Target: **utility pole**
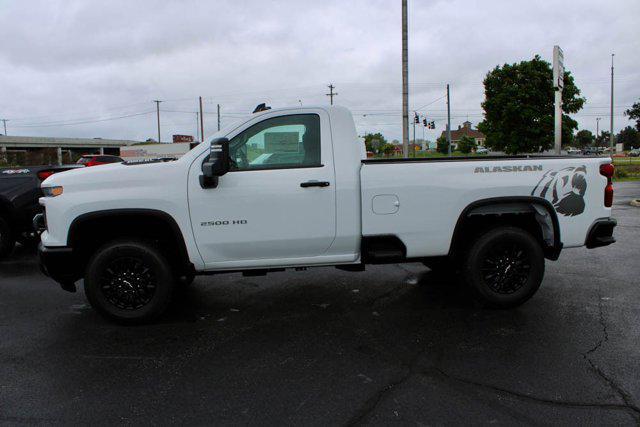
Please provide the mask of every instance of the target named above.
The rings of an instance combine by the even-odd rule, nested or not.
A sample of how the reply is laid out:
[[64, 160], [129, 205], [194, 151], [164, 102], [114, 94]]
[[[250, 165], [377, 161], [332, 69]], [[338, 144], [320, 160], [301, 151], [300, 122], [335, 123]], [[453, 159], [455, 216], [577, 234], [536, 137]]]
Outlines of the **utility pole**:
[[611, 53], [611, 89], [610, 122], [610, 144], [611, 154], [613, 154], [614, 146], [614, 62], [613, 64], [615, 54]]
[[416, 135], [416, 127], [415, 129], [416, 123], [416, 119], [417, 117], [419, 122], [419, 117], [416, 111], [414, 111], [413, 130], [413, 146], [411, 151], [413, 151], [413, 155], [415, 158], [415, 153]]
[[562, 135], [562, 93], [564, 85], [564, 58], [562, 49], [556, 44], [553, 49], [553, 73], [554, 103], [554, 139], [555, 155], [561, 155]]
[[452, 153], [451, 138], [451, 125], [450, 104], [450, 91], [449, 84], [447, 84], [446, 88], [447, 110], [447, 134], [448, 150], [448, 154], [450, 157]]
[[333, 89], [336, 87], [332, 85], [334, 84], [329, 84], [328, 87], [330, 89], [330, 93], [329, 93], [325, 95], [330, 97], [330, 105], [333, 105], [333, 97], [339, 94], [337, 92], [333, 92]]
[[402, 124], [403, 128], [403, 156], [408, 158], [408, 142], [409, 138], [408, 131], [408, 31], [407, 8], [407, 0], [402, 0], [402, 88], [403, 104], [402, 108], [403, 112]]
[[217, 104], [217, 130], [220, 131], [220, 125], [221, 121], [220, 116], [220, 104]]
[[200, 128], [201, 142], [205, 141], [204, 140], [204, 135], [203, 116], [203, 105], [202, 98], [200, 95], [199, 100], [200, 120]]
[[200, 130], [200, 113], [198, 112], [196, 112], [196, 129], [197, 139], [200, 141], [202, 141], [200, 134], [199, 136]]
[[3, 121], [4, 129], [4, 134], [6, 137], [7, 133], [6, 126], [6, 122], [9, 120], [5, 119], [0, 119]]
[[596, 119], [596, 126], [597, 124], [596, 131], [596, 141], [599, 136], [599, 121], [602, 119], [599, 117], [597, 118]]
[[152, 102], [155, 102], [157, 107], [157, 123], [158, 139], [158, 143], [161, 143], [161, 139], [160, 122], [160, 117], [159, 104], [163, 101], [159, 100], [155, 100]]

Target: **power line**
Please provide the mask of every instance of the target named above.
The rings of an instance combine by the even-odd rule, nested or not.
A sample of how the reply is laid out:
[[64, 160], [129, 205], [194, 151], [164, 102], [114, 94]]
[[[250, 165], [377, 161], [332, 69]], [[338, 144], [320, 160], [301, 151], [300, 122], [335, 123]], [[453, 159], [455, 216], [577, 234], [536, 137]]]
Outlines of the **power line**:
[[446, 93], [445, 95], [442, 96], [434, 100], [423, 106], [416, 109], [414, 110], [419, 111], [430, 105], [431, 105], [436, 102], [442, 99], [447, 97]]
[[[97, 112], [102, 112], [118, 110], [125, 109], [136, 106], [145, 105], [148, 103], [146, 102], [141, 102], [137, 103], [118, 106], [114, 106], [110, 107], [92, 110], [83, 109], [81, 113], [86, 113], [94, 111]], [[32, 120], [45, 119], [51, 117], [57, 117], [67, 115], [71, 112], [66, 111], [64, 112], [56, 113], [37, 116], [10, 118], [11, 121], [28, 121]], [[51, 121], [59, 122], [57, 121], [63, 122], [75, 120], [81, 120], [79, 119], [60, 119]]]
[[68, 126], [86, 124], [102, 122], [121, 119], [149, 114], [154, 112], [153, 110], [144, 112], [120, 116], [94, 120], [79, 121], [63, 123], [45, 124], [36, 124], [18, 125], [14, 125], [14, 127], [23, 128], [41, 128], [45, 127]]

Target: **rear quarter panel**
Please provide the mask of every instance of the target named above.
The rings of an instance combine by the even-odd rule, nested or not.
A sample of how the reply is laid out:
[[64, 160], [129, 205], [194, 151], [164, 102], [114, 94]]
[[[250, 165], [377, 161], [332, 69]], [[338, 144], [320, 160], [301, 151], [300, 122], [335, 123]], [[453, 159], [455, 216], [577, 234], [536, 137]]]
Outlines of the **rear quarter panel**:
[[[575, 247], [584, 245], [588, 230], [596, 219], [609, 217], [612, 209], [604, 207], [604, 191], [607, 181], [599, 172], [599, 165], [612, 162], [607, 158], [541, 158], [527, 159], [439, 161], [388, 163], [364, 163], [361, 169], [363, 236], [396, 234], [407, 246], [407, 257], [414, 257], [446, 255], [449, 250], [455, 226], [463, 210], [473, 202], [489, 198], [519, 196], [543, 197], [554, 205], [560, 225], [560, 239], [565, 247]], [[377, 214], [373, 212], [373, 197], [384, 194], [397, 196], [399, 204], [397, 212], [393, 214]]]

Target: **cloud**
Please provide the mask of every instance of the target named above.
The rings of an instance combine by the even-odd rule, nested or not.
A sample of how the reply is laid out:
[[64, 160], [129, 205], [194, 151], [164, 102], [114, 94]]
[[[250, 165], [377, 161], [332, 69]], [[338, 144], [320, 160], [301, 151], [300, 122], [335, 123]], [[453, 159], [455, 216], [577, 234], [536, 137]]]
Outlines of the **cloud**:
[[[401, 137], [400, 3], [391, 1], [212, 1], [104, 1], [4, 1], [0, 10], [0, 38], [5, 41], [0, 52], [0, 116], [9, 118], [9, 134], [102, 137], [144, 139], [155, 136], [154, 99], [163, 99], [162, 128], [165, 141], [174, 133], [195, 134], [197, 97], [204, 96], [208, 132], [216, 128], [215, 107], [222, 104], [223, 123], [265, 101], [275, 106], [327, 103], [326, 85], [333, 81], [337, 88], [336, 101], [353, 109], [359, 131], [381, 131], [391, 139]], [[610, 52], [616, 52], [616, 115], [640, 97], [636, 83], [640, 77], [639, 40], [636, 29], [640, 11], [640, 3], [634, 0], [610, 2], [605, 8], [597, 1], [540, 1], [451, 1], [429, 2], [409, 1], [410, 79], [410, 102], [413, 109], [443, 97], [445, 83], [451, 83], [453, 126], [467, 119], [475, 123], [481, 119], [484, 75], [496, 65], [529, 59], [537, 53], [549, 61], [554, 43], [564, 48], [566, 68], [571, 70], [588, 101], [585, 109], [576, 116], [581, 126], [595, 130], [595, 116], [608, 117]], [[438, 129], [426, 133], [433, 140], [443, 129], [446, 105], [439, 99], [423, 111], [436, 121]], [[148, 111], [146, 115], [79, 125], [69, 125], [83, 118], [111, 118]], [[616, 116], [616, 130], [629, 123], [625, 117]]]

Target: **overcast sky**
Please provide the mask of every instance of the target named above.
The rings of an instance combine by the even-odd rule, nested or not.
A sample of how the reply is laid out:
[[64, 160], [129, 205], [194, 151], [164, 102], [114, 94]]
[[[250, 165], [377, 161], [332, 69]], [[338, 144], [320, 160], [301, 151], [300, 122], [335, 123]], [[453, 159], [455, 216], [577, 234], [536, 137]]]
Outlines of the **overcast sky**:
[[[168, 140], [172, 134], [196, 134], [197, 96], [205, 97], [205, 135], [216, 130], [216, 104], [221, 104], [223, 126], [263, 101], [273, 106], [328, 104], [327, 86], [331, 81], [339, 94], [335, 102], [353, 109], [359, 133], [380, 131], [390, 139], [401, 137], [401, 0], [369, 1], [218, 1], [36, 1], [0, 0], [0, 118], [7, 118], [7, 134], [137, 139], [156, 138], [155, 98], [161, 100], [162, 140]], [[446, 115], [445, 84], [450, 83], [453, 128], [468, 118], [475, 125], [482, 118], [483, 76], [496, 65], [530, 59], [537, 53], [550, 62], [554, 43], [563, 47], [566, 69], [571, 71], [588, 102], [576, 117], [581, 127], [595, 131], [597, 117], [602, 116], [600, 127], [608, 130], [610, 53], [616, 53], [615, 130], [631, 123], [621, 113], [640, 97], [640, 0], [473, 1], [445, 1], [409, 0], [410, 108], [431, 104], [422, 111], [436, 121], [436, 130], [425, 133], [432, 141], [443, 130]]]

